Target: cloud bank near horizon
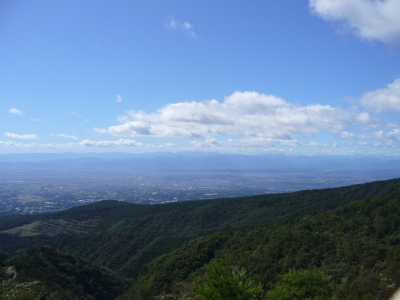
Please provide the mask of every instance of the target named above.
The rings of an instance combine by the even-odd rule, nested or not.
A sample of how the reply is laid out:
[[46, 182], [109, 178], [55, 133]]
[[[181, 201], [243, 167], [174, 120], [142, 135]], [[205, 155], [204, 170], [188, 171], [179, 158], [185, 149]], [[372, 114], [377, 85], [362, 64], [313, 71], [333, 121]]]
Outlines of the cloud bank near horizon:
[[3, 136], [14, 139], [18, 139], [31, 140], [38, 139], [38, 136], [35, 134], [18, 134], [9, 132], [5, 132], [3, 135]]
[[295, 136], [306, 137], [312, 137], [324, 131], [328, 132], [332, 135], [337, 135], [349, 128], [360, 125], [364, 126], [373, 125], [376, 121], [366, 112], [353, 111], [327, 105], [313, 104], [305, 106], [295, 105], [275, 96], [251, 92], [234, 92], [233, 94], [225, 98], [223, 102], [212, 100], [200, 102], [184, 102], [169, 104], [163, 107], [153, 114], [140, 111], [128, 111], [126, 115], [119, 117], [120, 125], [111, 126], [107, 128], [94, 128], [97, 133], [115, 136], [126, 136], [133, 137], [144, 136], [162, 138], [206, 138], [226, 136], [283, 140], [292, 140]]
[[[111, 149], [115, 148], [138, 149], [145, 151], [163, 150], [182, 151], [206, 151], [256, 153], [328, 153], [346, 154], [367, 151], [371, 152], [388, 151], [395, 155], [400, 143], [400, 124], [396, 122], [389, 122], [385, 114], [388, 112], [396, 115], [400, 113], [400, 78], [382, 89], [366, 92], [353, 101], [357, 105], [347, 108], [336, 106], [316, 104], [300, 105], [288, 101], [276, 96], [249, 91], [242, 92], [237, 91], [227, 97], [222, 101], [213, 100], [180, 102], [168, 104], [151, 113], [140, 111], [130, 110], [118, 117], [118, 124], [103, 128], [99, 127], [94, 128], [92, 134], [113, 136], [119, 139], [101, 139], [87, 138], [79, 141], [75, 135], [59, 134], [51, 134], [50, 136], [73, 139], [77, 141], [68, 143], [18, 143], [11, 141], [0, 141], [0, 146], [45, 149]], [[3, 136], [12, 139], [34, 140], [39, 138], [34, 134], [20, 134], [5, 132]]]

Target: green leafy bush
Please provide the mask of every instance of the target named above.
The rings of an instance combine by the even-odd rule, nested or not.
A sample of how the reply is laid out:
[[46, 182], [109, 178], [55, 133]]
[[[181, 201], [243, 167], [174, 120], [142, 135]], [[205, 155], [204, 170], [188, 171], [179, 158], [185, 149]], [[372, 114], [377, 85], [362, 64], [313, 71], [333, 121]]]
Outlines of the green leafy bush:
[[319, 300], [332, 299], [333, 289], [333, 284], [331, 281], [331, 277], [327, 275], [315, 268], [308, 268], [310, 269], [298, 270], [292, 269], [279, 280], [268, 294], [268, 298], [272, 300], [297, 300], [308, 299]]
[[262, 284], [256, 282], [248, 277], [244, 268], [241, 269], [236, 266], [229, 266], [225, 260], [223, 263], [214, 262], [206, 266], [206, 272], [204, 280], [199, 286], [197, 293], [202, 296], [204, 300], [223, 299], [238, 300], [263, 299], [264, 292]]

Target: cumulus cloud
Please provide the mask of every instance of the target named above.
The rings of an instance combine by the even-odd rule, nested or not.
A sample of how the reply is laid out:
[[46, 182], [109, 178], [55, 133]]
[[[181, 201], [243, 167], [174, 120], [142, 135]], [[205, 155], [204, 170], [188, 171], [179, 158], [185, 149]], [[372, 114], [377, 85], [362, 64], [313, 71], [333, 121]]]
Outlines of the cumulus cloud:
[[363, 38], [370, 40], [377, 40], [385, 42], [390, 42], [399, 40], [400, 36], [400, 1], [396, 0], [310, 0], [309, 4], [311, 11], [323, 19], [329, 21], [336, 21], [343, 22], [346, 28]]
[[380, 130], [368, 133], [361, 134], [357, 135], [352, 133], [343, 132], [340, 137], [344, 139], [358, 140], [357, 144], [365, 146], [367, 145], [376, 147], [381, 146], [392, 147], [396, 146], [400, 146], [400, 128], [394, 128], [390, 130]]
[[396, 79], [393, 83], [389, 84], [386, 88], [380, 89], [363, 94], [360, 98], [360, 103], [367, 108], [377, 110], [378, 112], [387, 111], [391, 111], [400, 113], [400, 79]]
[[327, 131], [334, 134], [345, 130], [356, 122], [368, 123], [369, 114], [358, 114], [335, 107], [327, 105], [314, 104], [305, 106], [297, 106], [272, 95], [260, 94], [256, 92], [236, 92], [224, 99], [222, 103], [214, 100], [199, 102], [183, 102], [166, 105], [154, 113], [147, 113], [140, 111], [130, 111], [127, 115], [120, 118], [122, 124], [103, 128], [94, 128], [96, 132], [103, 134], [110, 134], [114, 136], [146, 136], [164, 138], [214, 138], [218, 136], [228, 136], [282, 140], [291, 140], [295, 136], [310, 137], [323, 131]]
[[175, 30], [179, 30], [188, 34], [192, 37], [192, 38], [197, 39], [197, 37], [193, 30], [193, 25], [188, 22], [183, 22], [176, 20], [175, 19], [171, 17], [169, 21], [166, 25], [167, 30], [168, 29]]
[[38, 136], [34, 134], [18, 134], [7, 132], [6, 131], [3, 135], [3, 136], [15, 139], [22, 139], [29, 140], [38, 139]]
[[350, 133], [346, 131], [345, 131], [341, 133], [340, 137], [344, 139], [354, 139], [357, 137], [352, 133]]
[[374, 132], [372, 136], [370, 137], [372, 138], [385, 141], [387, 145], [391, 145], [400, 144], [400, 129], [394, 129], [388, 132], [382, 131], [380, 131]]
[[24, 115], [24, 113], [20, 110], [16, 108], [11, 108], [9, 111], [9, 113], [14, 114], [20, 115]]

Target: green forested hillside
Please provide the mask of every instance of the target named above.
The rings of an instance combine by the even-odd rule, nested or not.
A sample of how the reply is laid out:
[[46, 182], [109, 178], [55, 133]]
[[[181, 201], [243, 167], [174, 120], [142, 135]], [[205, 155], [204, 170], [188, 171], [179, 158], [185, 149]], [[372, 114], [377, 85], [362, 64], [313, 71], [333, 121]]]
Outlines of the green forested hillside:
[[[95, 265], [106, 267], [114, 278], [118, 275], [135, 281], [128, 294], [129, 298], [148, 299], [164, 291], [173, 291], [175, 283], [186, 279], [191, 276], [202, 276], [204, 265], [215, 259], [230, 256], [233, 264], [246, 268], [249, 276], [263, 283], [266, 289], [270, 288], [281, 275], [293, 268], [317, 267], [334, 278], [335, 284], [347, 278], [341, 289], [355, 288], [356, 281], [364, 288], [369, 277], [375, 284], [367, 285], [380, 291], [378, 296], [392, 292], [377, 285], [376, 280], [397, 280], [396, 272], [388, 271], [387, 263], [389, 256], [397, 262], [397, 241], [393, 235], [398, 225], [393, 220], [390, 226], [394, 231], [384, 231], [380, 229], [388, 218], [380, 212], [380, 201], [396, 213], [397, 198], [400, 193], [400, 179], [389, 180], [339, 188], [304, 191], [287, 194], [264, 195], [249, 197], [146, 206], [114, 201], [104, 201], [48, 215], [30, 216], [10, 216], [0, 218], [0, 250], [11, 256], [16, 255], [27, 257], [37, 252], [36, 244], [45, 244], [82, 258]], [[353, 249], [363, 249], [364, 253], [373, 253], [371, 261], [361, 255], [355, 261]], [[389, 277], [376, 278], [378, 270], [387, 271]], [[47, 280], [53, 285], [52, 278], [39, 277], [40, 281]], [[72, 276], [63, 274], [69, 270], [60, 268], [61, 276]], [[331, 212], [326, 212], [342, 205], [348, 205]], [[369, 208], [356, 218], [364, 206]], [[349, 204], [362, 199], [367, 202]], [[384, 242], [390, 236], [391, 245]], [[34, 279], [36, 275], [26, 277]]]
[[[104, 201], [46, 216], [28, 217], [20, 216], [0, 218], [0, 250], [10, 254], [15, 253], [39, 242], [44, 242], [84, 258], [99, 265], [107, 267], [126, 277], [137, 277], [141, 267], [152, 259], [181, 245], [186, 240], [217, 230], [229, 228], [239, 228], [263, 224], [334, 208], [342, 204], [372, 196], [400, 190], [400, 180], [396, 179], [340, 188], [304, 191], [287, 194], [278, 194], [207, 201], [198, 201], [150, 206], [138, 205], [114, 201]], [[49, 230], [49, 224], [54, 228]], [[80, 222], [81, 226], [76, 225]]]
[[230, 256], [232, 264], [246, 269], [250, 277], [264, 284], [266, 290], [271, 289], [277, 280], [291, 269], [305, 269], [312, 266], [318, 268], [326, 274], [332, 276], [332, 281], [340, 287], [335, 289], [337, 299], [346, 299], [350, 294], [356, 299], [362, 299], [369, 294], [381, 299], [388, 299], [400, 283], [400, 192], [371, 198], [330, 211], [279, 222], [274, 224], [247, 229], [214, 233], [189, 242], [170, 253], [160, 256], [144, 267], [138, 280], [133, 286], [129, 296], [146, 299], [163, 291], [172, 292], [175, 284], [181, 281], [192, 280], [204, 272], [203, 266], [212, 260], [221, 260]]
[[18, 272], [15, 282], [39, 281], [44, 285], [48, 293], [55, 292], [56, 299], [113, 299], [117, 296], [122, 294], [129, 286], [128, 281], [107, 270], [100, 268], [77, 257], [64, 253], [57, 249], [51, 247], [39, 246], [33, 250], [17, 255], [10, 259], [3, 259], [2, 265], [13, 265]]

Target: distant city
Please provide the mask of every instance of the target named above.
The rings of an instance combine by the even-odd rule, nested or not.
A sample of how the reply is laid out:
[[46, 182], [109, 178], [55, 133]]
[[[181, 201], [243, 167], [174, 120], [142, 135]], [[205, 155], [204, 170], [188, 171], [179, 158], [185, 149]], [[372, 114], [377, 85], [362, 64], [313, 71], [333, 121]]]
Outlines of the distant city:
[[[296, 168], [252, 169], [246, 169], [237, 163], [233, 169], [223, 168], [216, 169], [203, 163], [205, 169], [199, 168], [189, 169], [181, 167], [174, 170], [170, 169], [156, 168], [150, 169], [143, 166], [139, 168], [130, 167], [128, 163], [123, 167], [116, 167], [112, 161], [96, 161], [84, 162], [73, 159], [67, 163], [58, 161], [51, 163], [0, 163], [0, 215], [22, 214], [27, 215], [58, 211], [77, 206], [108, 199], [149, 205], [208, 199], [240, 197], [261, 194], [294, 192], [301, 190], [326, 188], [350, 185], [378, 180], [400, 177], [400, 169], [396, 167], [396, 160], [393, 168], [387, 167], [380, 169], [369, 167], [356, 169], [330, 168], [308, 168], [296, 166]], [[122, 160], [116, 160], [120, 165]]]
[[[325, 159], [323, 164], [312, 158], [291, 158], [256, 156], [203, 156], [194, 158], [177, 156], [150, 157], [146, 156], [134, 157], [137, 160], [88, 158], [71, 158], [63, 160], [61, 156], [49, 161], [23, 162], [5, 162], [5, 158], [11, 160], [9, 156], [0, 155], [0, 215], [22, 214], [26, 215], [53, 212], [98, 201], [109, 199], [147, 205], [162, 204], [173, 202], [248, 196], [262, 194], [294, 192], [300, 190], [329, 188], [400, 177], [399, 160], [367, 160], [369, 161], [344, 158], [335, 158]], [[281, 168], [276, 162], [277, 158], [281, 159]], [[273, 169], [266, 167], [273, 165]]]

